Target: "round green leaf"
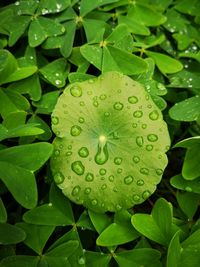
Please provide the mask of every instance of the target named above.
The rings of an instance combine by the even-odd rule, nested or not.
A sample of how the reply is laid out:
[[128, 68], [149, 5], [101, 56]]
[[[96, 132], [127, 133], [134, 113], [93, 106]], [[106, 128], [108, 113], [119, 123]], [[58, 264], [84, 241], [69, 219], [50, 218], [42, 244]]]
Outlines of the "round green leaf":
[[163, 171], [167, 163], [167, 158], [165, 153], [169, 147], [170, 142], [166, 124], [163, 120], [161, 112], [141, 85], [123, 74], [116, 72], [108, 72], [95, 79], [91, 79], [87, 81], [72, 84], [67, 87], [59, 98], [52, 116], [52, 126], [53, 130], [57, 136], [54, 141], [55, 150], [51, 160], [51, 166], [55, 181], [62, 190], [65, 195], [75, 202], [98, 212], [111, 211], [116, 211], [129, 208], [136, 204], [142, 203], [146, 199], [155, 191], [156, 185], [160, 182]]

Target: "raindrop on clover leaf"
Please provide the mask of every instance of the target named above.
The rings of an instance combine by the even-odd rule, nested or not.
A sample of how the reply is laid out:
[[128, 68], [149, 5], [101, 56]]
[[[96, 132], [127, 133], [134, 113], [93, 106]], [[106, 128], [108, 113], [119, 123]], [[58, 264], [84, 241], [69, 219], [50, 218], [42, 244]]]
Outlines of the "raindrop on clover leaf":
[[71, 85], [70, 92], [73, 97], [81, 97], [82, 95], [82, 91], [81, 87], [77, 85], [73, 85], [72, 87]]
[[81, 186], [75, 186], [72, 191], [72, 195], [74, 196], [78, 194], [79, 193], [81, 188], [79, 187]]
[[89, 153], [88, 149], [85, 147], [81, 147], [78, 152], [79, 156], [84, 158], [88, 157]]
[[81, 161], [76, 161], [72, 163], [71, 167], [74, 172], [79, 175], [83, 175], [85, 170], [85, 168]]
[[136, 104], [138, 102], [138, 98], [135, 96], [131, 96], [128, 98], [128, 102], [131, 104]]
[[56, 184], [60, 184], [63, 183], [63, 182], [65, 179], [64, 175], [60, 172], [56, 173], [54, 176], [54, 180]]
[[81, 131], [82, 131], [81, 127], [77, 125], [73, 125], [71, 128], [71, 131], [70, 132], [72, 136], [76, 136], [80, 135]]
[[134, 180], [132, 176], [130, 175], [129, 175], [124, 178], [124, 182], [126, 185], [130, 185], [133, 181]]
[[88, 182], [92, 182], [94, 179], [94, 175], [91, 173], [87, 173], [85, 177], [85, 180]]

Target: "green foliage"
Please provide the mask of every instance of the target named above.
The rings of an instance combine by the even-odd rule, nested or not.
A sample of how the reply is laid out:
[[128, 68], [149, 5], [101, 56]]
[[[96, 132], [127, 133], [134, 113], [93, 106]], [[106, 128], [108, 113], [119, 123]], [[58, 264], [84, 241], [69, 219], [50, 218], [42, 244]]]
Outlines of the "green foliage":
[[199, 0], [47, 0], [9, 0], [0, 2], [0, 267], [130, 267], [198, 267], [200, 260], [200, 227], [199, 212], [200, 190], [200, 97], [200, 4]]

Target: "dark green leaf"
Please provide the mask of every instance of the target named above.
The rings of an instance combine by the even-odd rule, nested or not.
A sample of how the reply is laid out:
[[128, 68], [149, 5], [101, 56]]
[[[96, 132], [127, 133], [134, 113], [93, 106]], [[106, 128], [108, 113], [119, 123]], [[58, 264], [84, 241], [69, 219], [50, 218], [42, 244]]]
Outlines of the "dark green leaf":
[[25, 232], [21, 229], [13, 225], [5, 223], [0, 223], [0, 244], [3, 245], [14, 244], [18, 243], [22, 241], [26, 238], [26, 236]]

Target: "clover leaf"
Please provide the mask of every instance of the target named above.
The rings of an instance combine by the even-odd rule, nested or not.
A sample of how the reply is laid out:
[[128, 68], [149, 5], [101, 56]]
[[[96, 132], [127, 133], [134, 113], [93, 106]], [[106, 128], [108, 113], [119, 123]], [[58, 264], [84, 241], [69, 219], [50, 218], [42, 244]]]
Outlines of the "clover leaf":
[[53, 142], [55, 149], [54, 154], [51, 160], [51, 166], [55, 181], [62, 190], [65, 195], [78, 204], [82, 204], [91, 209], [99, 212], [110, 211], [117, 211], [128, 208], [145, 200], [155, 191], [157, 185], [160, 181], [163, 171], [167, 163], [167, 158], [165, 153], [169, 147], [169, 137], [166, 125], [162, 118], [162, 114], [143, 87], [138, 83], [123, 74], [116, 72], [108, 72], [95, 79], [69, 85], [64, 92], [59, 98], [52, 116], [52, 126], [53, 130], [57, 136]]

